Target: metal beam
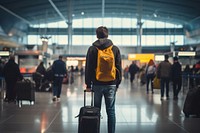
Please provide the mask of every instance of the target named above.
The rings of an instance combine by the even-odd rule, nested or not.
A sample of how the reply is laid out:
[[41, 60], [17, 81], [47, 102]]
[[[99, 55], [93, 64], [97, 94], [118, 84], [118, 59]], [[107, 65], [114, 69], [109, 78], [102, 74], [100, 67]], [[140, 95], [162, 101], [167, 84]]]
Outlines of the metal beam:
[[0, 4], [0, 8], [11, 14], [21, 20], [30, 25], [33, 24], [31, 22], [27, 20], [13, 12], [6, 8], [1, 5]]
[[50, 3], [55, 10], [64, 21], [67, 22], [67, 20], [66, 19], [60, 11], [53, 2], [52, 0], [49, 0]]
[[102, 0], [102, 25], [104, 25], [104, 21], [105, 11], [105, 0]]
[[105, 0], [102, 0], [102, 18], [104, 18], [105, 14]]
[[72, 45], [72, 31], [73, 33], [72, 26], [72, 1], [74, 0], [68, 0], [67, 3], [68, 1], [67, 6], [68, 11], [67, 9], [67, 11], [68, 15], [67, 13], [68, 17], [68, 23], [67, 21], [68, 27], [68, 46], [67, 44], [65, 49], [69, 50], [66, 52], [69, 54], [71, 54], [71, 51], [72, 47], [71, 49]]

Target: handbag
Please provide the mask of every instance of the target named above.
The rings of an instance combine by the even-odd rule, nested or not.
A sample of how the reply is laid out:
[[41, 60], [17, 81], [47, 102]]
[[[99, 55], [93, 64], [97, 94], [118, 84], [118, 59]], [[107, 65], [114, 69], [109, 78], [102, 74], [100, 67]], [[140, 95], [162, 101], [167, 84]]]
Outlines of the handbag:
[[155, 76], [155, 78], [153, 80], [153, 88], [156, 89], [160, 89], [160, 78], [159, 80], [157, 76]]

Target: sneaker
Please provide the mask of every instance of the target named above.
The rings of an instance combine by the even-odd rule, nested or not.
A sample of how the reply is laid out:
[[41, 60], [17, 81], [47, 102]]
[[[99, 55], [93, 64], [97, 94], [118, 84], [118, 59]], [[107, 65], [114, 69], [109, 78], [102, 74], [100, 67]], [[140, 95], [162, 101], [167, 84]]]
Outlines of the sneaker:
[[162, 102], [163, 98], [163, 97], [161, 97], [160, 99]]
[[57, 97], [54, 96], [52, 100], [55, 102], [56, 100], [57, 102]]
[[57, 101], [60, 102], [60, 98], [57, 98]]

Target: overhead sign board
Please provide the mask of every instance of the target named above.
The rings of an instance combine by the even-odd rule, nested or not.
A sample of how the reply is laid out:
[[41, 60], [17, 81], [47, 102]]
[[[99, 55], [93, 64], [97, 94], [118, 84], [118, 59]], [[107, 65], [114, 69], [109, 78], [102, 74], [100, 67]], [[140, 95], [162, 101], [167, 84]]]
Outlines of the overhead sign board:
[[0, 51], [0, 56], [9, 56], [9, 51]]
[[129, 54], [128, 56], [128, 60], [138, 60], [143, 63], [145, 63], [149, 62], [150, 59], [153, 59], [154, 61], [154, 54]]

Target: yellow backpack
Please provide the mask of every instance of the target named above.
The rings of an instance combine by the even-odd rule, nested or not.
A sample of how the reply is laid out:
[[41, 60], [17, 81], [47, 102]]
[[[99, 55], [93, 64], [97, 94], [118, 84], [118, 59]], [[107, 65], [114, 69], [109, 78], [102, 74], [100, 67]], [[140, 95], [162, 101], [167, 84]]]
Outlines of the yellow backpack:
[[97, 48], [98, 52], [97, 57], [97, 63], [96, 74], [96, 78], [98, 81], [109, 82], [107, 81], [112, 81], [116, 79], [116, 74], [115, 59], [114, 54], [112, 50], [113, 45], [105, 49], [101, 50]]

